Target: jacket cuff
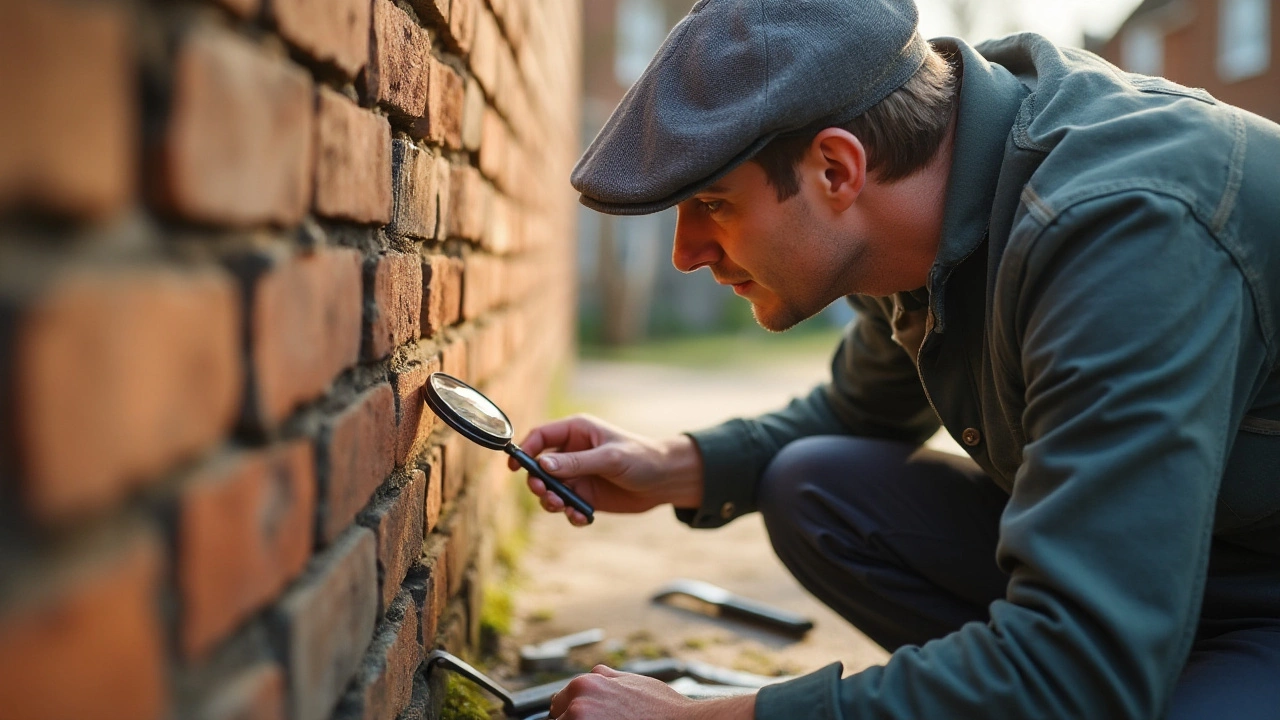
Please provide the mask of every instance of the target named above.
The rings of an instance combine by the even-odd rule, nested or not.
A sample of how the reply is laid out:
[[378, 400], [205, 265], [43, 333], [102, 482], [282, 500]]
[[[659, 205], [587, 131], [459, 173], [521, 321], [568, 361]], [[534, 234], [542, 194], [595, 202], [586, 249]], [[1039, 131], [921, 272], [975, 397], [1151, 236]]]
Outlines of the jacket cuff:
[[755, 511], [756, 483], [761, 470], [759, 460], [749, 451], [753, 447], [747, 422], [740, 420], [732, 420], [719, 426], [686, 434], [694, 441], [703, 460], [703, 498], [701, 507], [694, 509], [675, 509], [677, 519], [695, 528], [713, 528], [722, 526], [739, 516]]
[[755, 720], [789, 720], [800, 717], [815, 720], [836, 720], [842, 717], [838, 704], [840, 682], [843, 670], [842, 663], [836, 662], [810, 674], [782, 683], [767, 685], [757, 692], [754, 716]]

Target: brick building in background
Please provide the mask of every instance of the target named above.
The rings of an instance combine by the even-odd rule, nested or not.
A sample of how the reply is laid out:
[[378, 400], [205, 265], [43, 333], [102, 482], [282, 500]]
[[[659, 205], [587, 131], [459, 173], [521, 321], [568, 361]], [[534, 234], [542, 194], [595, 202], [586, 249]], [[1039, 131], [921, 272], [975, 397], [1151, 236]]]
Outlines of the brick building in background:
[[574, 0], [0, 0], [0, 566], [0, 716], [3, 720], [416, 718], [432, 715], [441, 698], [416, 672], [429, 648], [463, 649], [475, 640], [480, 592], [498, 537], [516, 524], [519, 485], [505, 468], [504, 455], [468, 446], [425, 411], [420, 389], [428, 373], [441, 368], [484, 388], [524, 430], [540, 420], [552, 371], [572, 349], [574, 199], [566, 180], [578, 149], [579, 7]]
[[1110, 40], [1090, 40], [1087, 44], [1090, 49], [1128, 71], [1165, 77], [1187, 86], [1203, 88], [1218, 99], [1276, 121], [1280, 119], [1280, 0], [1144, 0]]

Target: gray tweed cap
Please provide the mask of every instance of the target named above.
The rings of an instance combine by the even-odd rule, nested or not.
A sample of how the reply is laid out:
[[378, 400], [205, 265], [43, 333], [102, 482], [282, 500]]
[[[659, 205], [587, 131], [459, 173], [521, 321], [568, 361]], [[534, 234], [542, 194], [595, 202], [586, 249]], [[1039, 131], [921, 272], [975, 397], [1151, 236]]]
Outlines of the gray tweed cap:
[[861, 114], [906, 82], [923, 63], [928, 46], [917, 32], [918, 12], [912, 0], [700, 0], [673, 30], [576, 165], [570, 179], [585, 206], [608, 214], [637, 215], [660, 211], [687, 199], [746, 161], [778, 135], [844, 123]]

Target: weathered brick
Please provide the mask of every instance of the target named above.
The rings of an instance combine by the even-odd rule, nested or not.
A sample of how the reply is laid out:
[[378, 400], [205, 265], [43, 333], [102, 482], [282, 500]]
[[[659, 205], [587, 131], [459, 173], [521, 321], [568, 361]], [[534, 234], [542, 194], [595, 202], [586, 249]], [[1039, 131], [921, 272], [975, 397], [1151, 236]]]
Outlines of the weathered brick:
[[390, 385], [382, 383], [364, 392], [347, 408], [325, 422], [321, 434], [319, 457], [321, 484], [321, 540], [326, 544], [332, 541], [349, 525], [393, 469], [396, 432], [394, 397]]
[[397, 116], [416, 118], [423, 115], [427, 103], [429, 79], [430, 42], [426, 33], [405, 12], [388, 0], [374, 0], [372, 23], [373, 30], [369, 63], [366, 69], [366, 89], [368, 96]]
[[395, 138], [392, 143], [393, 201], [393, 212], [388, 231], [396, 235], [421, 239], [433, 239], [436, 235], [439, 194], [436, 167], [438, 160], [433, 154], [405, 140]]
[[470, 69], [488, 96], [493, 97], [497, 94], [498, 56], [501, 35], [496, 20], [482, 2], [476, 13], [475, 29], [472, 46], [468, 60]]
[[419, 318], [422, 302], [422, 269], [419, 255], [390, 252], [366, 261], [367, 310], [365, 359], [375, 360], [387, 357], [396, 347], [419, 336]]
[[393, 720], [409, 704], [413, 690], [414, 678], [423, 658], [423, 652], [418, 640], [419, 618], [416, 606], [408, 592], [402, 592], [391, 607], [383, 624], [379, 627], [354, 683], [344, 696], [335, 715], [335, 720]]
[[288, 669], [288, 692], [293, 720], [327, 720], [348, 682], [356, 672], [373, 636], [378, 610], [375, 538], [370, 530], [357, 526], [349, 529], [330, 547], [314, 559], [306, 576], [283, 597], [273, 614], [277, 650], [284, 658]]
[[420, 558], [424, 534], [423, 528], [426, 476], [420, 469], [410, 473], [410, 480], [403, 487], [390, 489], [360, 515], [359, 523], [375, 531], [381, 588], [380, 607], [385, 610], [400, 591], [407, 571]]
[[251, 410], [256, 424], [268, 427], [275, 425], [301, 404], [319, 397], [339, 372], [357, 362], [361, 341], [361, 257], [356, 250], [340, 248], [322, 250], [284, 260], [252, 282], [250, 348], [254, 377]]
[[230, 33], [204, 26], [186, 39], [179, 53], [174, 76], [173, 106], [165, 136], [156, 189], [157, 200], [170, 212], [195, 221], [242, 226], [270, 223], [288, 226], [298, 223], [309, 208], [312, 184], [313, 86], [308, 74], [289, 62], [270, 56], [245, 39]]
[[161, 615], [157, 600], [161, 549], [151, 536], [140, 536], [113, 550], [93, 548], [94, 557], [81, 558], [62, 581], [29, 602], [0, 611], [0, 712], [6, 720], [157, 720], [166, 715], [167, 699]]
[[485, 99], [478, 82], [473, 77], [466, 84], [463, 106], [461, 129], [461, 137], [463, 148], [474, 153], [480, 149], [482, 141], [482, 124], [486, 109]]
[[420, 453], [436, 424], [436, 416], [426, 407], [422, 389], [430, 374], [441, 369], [438, 353], [424, 361], [416, 359], [407, 361], [404, 366], [392, 371], [391, 378], [399, 410], [397, 443], [395, 456], [397, 466], [405, 465]]
[[452, 149], [459, 149], [462, 145], [462, 117], [465, 100], [465, 87], [463, 77], [446, 63], [432, 59], [429, 63], [430, 87], [424, 115], [413, 124], [412, 132], [415, 136]]
[[[450, 257], [444, 264], [439, 275], [441, 283], [441, 321], [445, 327], [456, 324], [462, 319], [463, 275], [465, 261], [461, 258]], [[437, 277], [433, 267], [433, 279]]]
[[506, 197], [495, 192], [490, 198], [490, 217], [486, 225], [486, 231], [481, 243], [482, 247], [490, 252], [497, 254], [504, 254], [514, 251], [516, 246], [514, 235], [512, 231], [512, 217], [515, 211], [510, 202]]
[[386, 118], [363, 109], [333, 90], [322, 86], [320, 90], [316, 127], [316, 185], [315, 210], [320, 215], [366, 223], [384, 224], [390, 221], [392, 209], [391, 137], [389, 124]]
[[476, 543], [476, 519], [475, 515], [476, 505], [473, 496], [467, 496], [466, 501], [456, 504], [445, 531], [448, 536], [446, 553], [447, 559], [448, 595], [452, 597], [457, 595], [462, 588], [463, 581], [470, 566]]
[[429, 534], [435, 530], [440, 516], [443, 502], [443, 455], [441, 447], [433, 447], [429, 455], [429, 464], [426, 470], [426, 490], [424, 520], [424, 534]]
[[239, 353], [241, 323], [233, 281], [219, 270], [185, 272], [151, 269], [128, 271], [71, 271], [56, 281], [20, 316], [14, 360], [13, 396], [16, 406], [20, 491], [30, 513], [44, 521], [63, 521], [110, 507], [134, 488], [154, 480], [159, 473], [215, 444], [233, 426], [244, 379]]
[[436, 162], [437, 214], [436, 239], [446, 240], [450, 221], [450, 210], [452, 194], [452, 164], [441, 159]]
[[432, 255], [424, 260], [422, 269], [424, 286], [421, 319], [423, 337], [434, 337], [444, 328], [457, 322], [460, 316], [462, 283], [462, 263], [460, 259], [439, 255]]
[[122, 6], [84, 2], [16, 0], [0, 5], [0, 66], [9, 70], [0, 74], [0, 95], [8, 100], [0, 117], [0, 187], [0, 209], [24, 205], [74, 216], [97, 218], [113, 214], [130, 202], [135, 184], [136, 127], [134, 71], [128, 15]]
[[452, 165], [451, 195], [448, 236], [476, 241], [483, 237], [488, 209], [488, 197], [489, 189], [478, 169], [469, 165]]
[[246, 618], [279, 594], [304, 568], [312, 546], [316, 483], [312, 446], [303, 439], [265, 451], [240, 454], [204, 471], [184, 489], [179, 500], [177, 538], [177, 571], [181, 605], [181, 645], [187, 658], [201, 657]]
[[483, 0], [452, 0], [450, 4], [449, 19], [449, 25], [442, 34], [453, 48], [461, 55], [465, 56], [470, 52], [475, 31], [476, 17], [480, 4]]
[[315, 59], [336, 67], [349, 79], [354, 78], [364, 66], [368, 58], [368, 45], [370, 40], [371, 4], [368, 0], [270, 0], [271, 13], [282, 36]]
[[202, 720], [285, 720], [285, 699], [284, 695], [285, 677], [282, 668], [275, 663], [261, 662], [243, 669], [235, 674], [214, 690], [197, 711], [197, 719]]

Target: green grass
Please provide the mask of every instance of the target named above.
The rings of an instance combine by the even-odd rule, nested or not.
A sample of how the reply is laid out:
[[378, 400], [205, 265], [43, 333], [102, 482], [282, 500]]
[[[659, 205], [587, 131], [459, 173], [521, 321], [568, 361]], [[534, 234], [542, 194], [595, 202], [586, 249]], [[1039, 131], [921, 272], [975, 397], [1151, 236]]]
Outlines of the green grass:
[[665, 365], [690, 368], [722, 367], [727, 365], [744, 366], [794, 356], [831, 355], [841, 337], [841, 329], [822, 325], [802, 326], [786, 333], [774, 334], [755, 328], [743, 330], [735, 333], [684, 337], [652, 341], [631, 346], [615, 347], [596, 345], [582, 345], [579, 355], [585, 359]]

